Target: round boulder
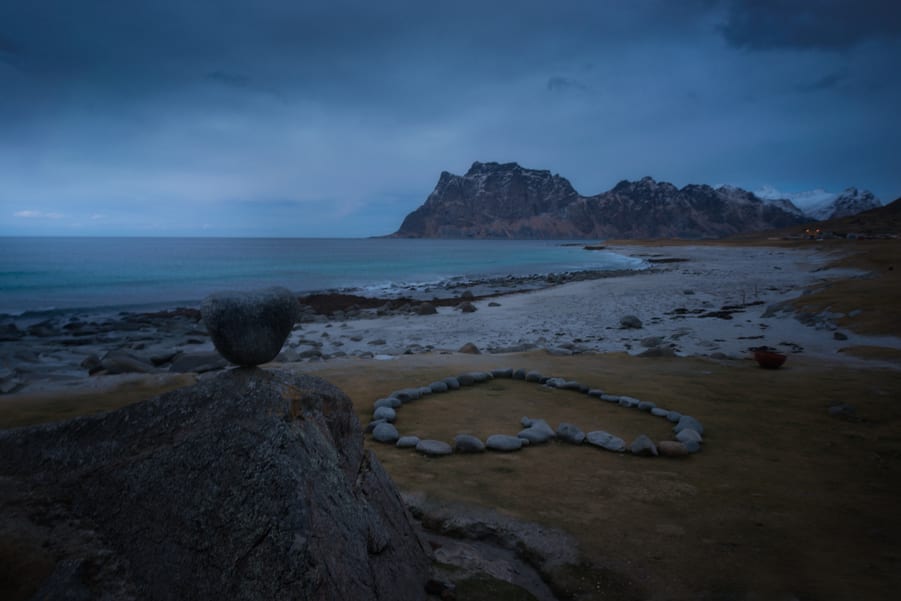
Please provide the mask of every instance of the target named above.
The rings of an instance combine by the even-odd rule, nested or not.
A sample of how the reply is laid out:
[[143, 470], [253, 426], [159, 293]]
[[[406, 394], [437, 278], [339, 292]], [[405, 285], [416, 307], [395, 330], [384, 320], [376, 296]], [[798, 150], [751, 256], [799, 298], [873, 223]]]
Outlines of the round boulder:
[[436, 440], [420, 440], [416, 445], [415, 450], [420, 453], [430, 456], [442, 456], [451, 454], [453, 450], [450, 445], [445, 442]]
[[397, 440], [396, 445], [399, 448], [413, 448], [420, 442], [420, 438], [416, 436], [402, 436]]
[[658, 456], [658, 451], [656, 446], [654, 443], [647, 435], [641, 434], [632, 442], [629, 448], [634, 455], [643, 456]]
[[590, 444], [615, 452], [624, 452], [626, 449], [624, 440], [605, 431], [591, 431], [586, 436], [586, 441]]
[[661, 456], [676, 457], [681, 457], [689, 455], [689, 452], [686, 446], [680, 442], [665, 440], [657, 443], [657, 448]]
[[485, 444], [476, 436], [465, 434], [457, 434], [454, 439], [454, 448], [457, 453], [477, 453], [484, 452], [485, 448]]
[[373, 439], [379, 442], [395, 444], [399, 437], [399, 434], [396, 428], [391, 423], [383, 422], [375, 426], [372, 432]]
[[508, 452], [517, 451], [521, 449], [525, 441], [519, 437], [500, 434], [495, 434], [489, 436], [486, 440], [486, 448], [493, 451]]
[[277, 356], [292, 329], [300, 309], [298, 299], [288, 290], [279, 286], [255, 291], [241, 292], [220, 292], [210, 295], [202, 302], [201, 311], [202, 317], [216, 349], [225, 359], [239, 366], [253, 366], [268, 362]]

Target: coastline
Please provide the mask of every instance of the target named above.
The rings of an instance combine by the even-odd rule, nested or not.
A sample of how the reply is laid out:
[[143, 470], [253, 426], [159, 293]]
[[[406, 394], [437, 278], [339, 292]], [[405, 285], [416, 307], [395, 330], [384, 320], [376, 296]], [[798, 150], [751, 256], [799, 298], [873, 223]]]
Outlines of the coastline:
[[[642, 261], [649, 268], [639, 271], [588, 271], [472, 279], [452, 278], [434, 286], [405, 288], [393, 296], [377, 297], [331, 292], [301, 296], [303, 311], [276, 362], [303, 363], [345, 358], [388, 360], [402, 355], [455, 353], [469, 343], [485, 354], [504, 354], [540, 350], [559, 356], [620, 352], [647, 357], [686, 356], [725, 361], [746, 360], [752, 347], [769, 346], [788, 354], [875, 367], [893, 367], [891, 363], [858, 359], [840, 352], [847, 347], [878, 346], [901, 349], [901, 339], [888, 336], [865, 336], [837, 326], [834, 322], [843, 315], [829, 312], [799, 320], [789, 304], [812, 286], [862, 274], [856, 269], [827, 267], [833, 257], [817, 250], [764, 247], [656, 246], [613, 246], [607, 249]], [[213, 348], [196, 307], [183, 307], [147, 313], [87, 313], [78, 311], [4, 319], [0, 328], [0, 390], [6, 396], [82, 386], [95, 379], [131, 373], [150, 375], [215, 372], [226, 367]], [[641, 327], [624, 327], [622, 319], [634, 315]]]

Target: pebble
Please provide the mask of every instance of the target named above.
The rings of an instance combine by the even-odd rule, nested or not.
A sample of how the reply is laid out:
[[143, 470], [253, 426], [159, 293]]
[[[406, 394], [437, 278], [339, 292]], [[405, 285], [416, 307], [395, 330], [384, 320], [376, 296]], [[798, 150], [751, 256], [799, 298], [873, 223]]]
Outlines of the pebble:
[[701, 451], [701, 444], [696, 441], [689, 441], [682, 443], [686, 448], [690, 454], [693, 454]]
[[669, 414], [668, 410], [657, 407], [653, 407], [655, 408], [651, 408], [650, 413], [655, 416], [660, 417], [665, 417]]
[[376, 420], [383, 419], [389, 422], [393, 422], [396, 418], [396, 412], [392, 407], [383, 406], [375, 409], [373, 415], [373, 419]]
[[604, 391], [600, 389], [589, 389], [587, 393], [590, 396], [594, 396], [600, 398], [604, 395]]
[[603, 394], [603, 392], [600, 396], [601, 400], [607, 401], [609, 402], [618, 403], [620, 400], [620, 396], [616, 395], [608, 394]]
[[403, 436], [397, 439], [396, 446], [399, 448], [413, 448], [420, 442], [420, 438], [416, 436]]
[[572, 423], [563, 422], [558, 425], [556, 433], [558, 438], [566, 442], [574, 444], [581, 444], [585, 439], [585, 433]]
[[416, 444], [415, 449], [418, 452], [430, 456], [442, 456], [451, 454], [453, 450], [451, 446], [445, 442], [436, 440], [426, 439], [428, 440], [421, 440]]
[[619, 399], [618, 404], [623, 407], [630, 408], [637, 408], [640, 402], [639, 400], [631, 397], [625, 396], [620, 396]]
[[[481, 354], [481, 352], [478, 348], [474, 343], [468, 342], [461, 347], [458, 351], [459, 353], [472, 354]], [[473, 307], [473, 311], [475, 310]]]
[[658, 456], [658, 451], [656, 446], [654, 443], [647, 435], [641, 434], [632, 442], [629, 448], [632, 454], [640, 456]]
[[624, 440], [605, 431], [592, 431], [586, 434], [586, 441], [590, 444], [603, 448], [610, 451], [619, 452], [624, 452], [626, 448]]
[[512, 368], [505, 369], [495, 369], [491, 371], [492, 377], [497, 378], [512, 378], [514, 373]]
[[396, 409], [402, 405], [401, 401], [395, 397], [388, 397], [386, 398], [378, 399], [374, 404], [374, 408], [385, 407]]
[[514, 436], [499, 434], [495, 434], [488, 437], [485, 444], [487, 449], [502, 452], [508, 452], [520, 450], [524, 444], [524, 440], [518, 437]]
[[684, 443], [686, 442], [693, 441], [700, 443], [704, 442], [701, 436], [696, 430], [686, 428], [677, 433], [675, 437], [677, 441]]
[[700, 434], [705, 433], [702, 424], [696, 419], [690, 416], [683, 415], [679, 420], [673, 430], [676, 434], [685, 429], [691, 429], [696, 431]]
[[515, 380], [525, 380], [526, 374], [527, 374], [526, 370], [522, 369], [516, 369], [513, 373], [512, 378]]
[[459, 381], [454, 377], [446, 377], [443, 381], [447, 386], [449, 390], [458, 390], [461, 386]]
[[641, 411], [650, 411], [656, 408], [656, 404], [652, 402], [648, 401], [640, 401], [636, 407]]
[[525, 374], [524, 379], [528, 382], [541, 382], [543, 378], [542, 373], [535, 371], [530, 371]]
[[392, 394], [388, 396], [392, 396], [398, 399], [404, 404], [417, 400], [421, 397], [421, 391], [417, 388], [409, 388], [390, 393]]
[[473, 386], [476, 382], [475, 378], [470, 374], [462, 374], [457, 376], [457, 380], [461, 386]]
[[485, 445], [478, 437], [467, 434], [457, 434], [454, 439], [454, 450], [459, 453], [477, 453], [485, 451]]
[[689, 452], [685, 445], [680, 442], [665, 440], [657, 443], [657, 449], [662, 456], [675, 457], [687, 456]]
[[433, 393], [440, 393], [448, 391], [448, 384], [443, 381], [437, 381], [430, 384], [429, 387]]
[[374, 420], [369, 422], [366, 427], [365, 430], [366, 433], [370, 433], [373, 432], [374, 428], [380, 424], [387, 423], [387, 421], [383, 419]]
[[398, 440], [399, 436], [398, 432], [394, 425], [384, 422], [375, 426], [372, 432], [373, 439], [379, 442], [388, 443], [394, 443]]
[[549, 426], [545, 420], [541, 419], [530, 420], [530, 424], [516, 435], [519, 437], [527, 440], [531, 443], [537, 444], [546, 442], [556, 435], [553, 429]]
[[682, 416], [682, 414], [676, 411], [669, 411], [665, 418], [672, 423], [678, 423]]
[[477, 371], [475, 372], [469, 372], [467, 375], [471, 376], [474, 379], [475, 383], [483, 383], [491, 380], [493, 376], [487, 372], [483, 372]]

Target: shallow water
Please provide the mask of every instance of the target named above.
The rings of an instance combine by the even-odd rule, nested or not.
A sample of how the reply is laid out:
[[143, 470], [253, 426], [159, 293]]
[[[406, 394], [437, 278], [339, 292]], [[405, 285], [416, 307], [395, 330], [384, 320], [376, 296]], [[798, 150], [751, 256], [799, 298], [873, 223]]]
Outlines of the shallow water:
[[195, 303], [211, 292], [224, 289], [247, 289], [277, 285], [299, 292], [330, 290], [352, 290], [371, 295], [388, 295], [410, 286], [433, 284], [455, 278], [467, 279], [510, 274], [515, 275], [596, 269], [640, 269], [642, 261], [605, 251], [585, 251], [580, 242], [570, 245], [557, 241], [357, 239], [187, 238], [77, 238], [1, 237], [0, 242], [0, 314], [18, 315], [24, 312], [90, 308], [156, 307]]

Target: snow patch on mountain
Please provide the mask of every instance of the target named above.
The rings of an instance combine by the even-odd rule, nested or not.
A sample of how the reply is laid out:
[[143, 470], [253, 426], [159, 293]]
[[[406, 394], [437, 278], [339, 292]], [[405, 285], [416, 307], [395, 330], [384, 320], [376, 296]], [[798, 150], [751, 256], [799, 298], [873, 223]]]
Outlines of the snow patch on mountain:
[[795, 206], [804, 215], [815, 220], [826, 220], [853, 215], [882, 205], [881, 201], [868, 191], [850, 187], [839, 193], [829, 192], [820, 188], [812, 190], [794, 193], [780, 191], [770, 185], [766, 185], [754, 192], [758, 197], [785, 209], [786, 202]]

